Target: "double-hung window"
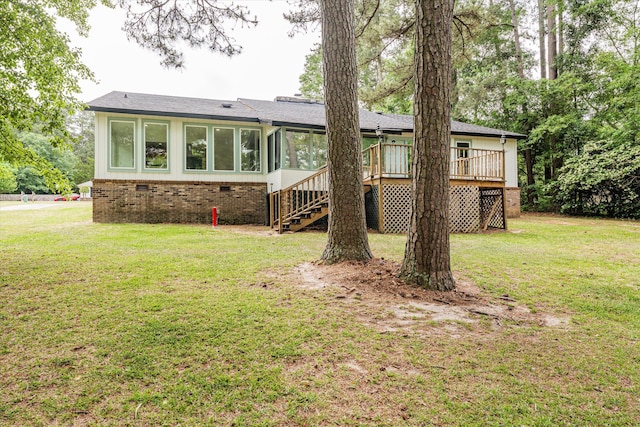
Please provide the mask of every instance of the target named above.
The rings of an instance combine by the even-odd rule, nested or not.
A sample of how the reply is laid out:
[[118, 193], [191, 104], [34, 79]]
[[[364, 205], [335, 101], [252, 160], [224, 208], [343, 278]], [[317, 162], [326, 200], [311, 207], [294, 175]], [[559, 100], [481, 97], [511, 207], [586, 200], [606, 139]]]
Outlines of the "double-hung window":
[[190, 171], [206, 171], [208, 166], [207, 164], [208, 154], [208, 127], [206, 126], [186, 125], [184, 129], [185, 151], [185, 170]]
[[260, 172], [261, 159], [260, 158], [261, 131], [257, 129], [240, 129], [240, 139], [241, 161], [241, 171]]
[[135, 121], [127, 120], [109, 120], [109, 167], [115, 169], [135, 169], [135, 145], [136, 125]]
[[169, 127], [167, 123], [146, 122], [144, 125], [144, 153], [145, 157], [144, 162], [144, 170], [162, 170], [166, 171], [169, 169], [168, 160], [168, 151]]
[[213, 141], [214, 159], [213, 168], [217, 171], [234, 171], [235, 169], [234, 165], [235, 161], [235, 138], [234, 140], [235, 129], [231, 128], [225, 128], [213, 127]]

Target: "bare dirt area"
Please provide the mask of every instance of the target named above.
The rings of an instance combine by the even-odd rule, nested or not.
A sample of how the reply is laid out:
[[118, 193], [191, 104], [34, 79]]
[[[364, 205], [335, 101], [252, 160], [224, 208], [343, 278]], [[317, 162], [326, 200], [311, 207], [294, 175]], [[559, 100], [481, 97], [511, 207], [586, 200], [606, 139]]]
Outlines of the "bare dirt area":
[[[568, 327], [568, 318], [562, 318], [539, 312], [534, 312], [508, 295], [492, 297], [470, 282], [456, 277], [457, 287], [454, 292], [437, 292], [407, 285], [398, 278], [399, 264], [383, 259], [375, 259], [367, 263], [350, 262], [333, 265], [324, 265], [316, 263], [307, 263], [297, 266], [287, 280], [295, 286], [306, 291], [314, 291], [343, 304], [347, 310], [352, 311], [358, 320], [380, 331], [411, 334], [440, 333], [455, 337], [476, 333], [481, 329], [485, 332], [511, 326]], [[476, 324], [489, 325], [489, 328], [475, 328]]]

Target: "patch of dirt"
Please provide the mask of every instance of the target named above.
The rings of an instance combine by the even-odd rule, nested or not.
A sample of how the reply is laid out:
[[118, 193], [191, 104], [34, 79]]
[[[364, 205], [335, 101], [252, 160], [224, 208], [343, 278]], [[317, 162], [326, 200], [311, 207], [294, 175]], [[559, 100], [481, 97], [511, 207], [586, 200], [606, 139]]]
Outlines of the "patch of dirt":
[[343, 304], [360, 321], [384, 333], [442, 333], [456, 337], [477, 331], [476, 324], [490, 325], [489, 330], [510, 326], [568, 327], [569, 319], [557, 317], [547, 313], [534, 312], [508, 295], [492, 297], [467, 280], [456, 277], [456, 290], [452, 292], [436, 292], [405, 284], [397, 276], [400, 264], [382, 259], [374, 259], [367, 263], [349, 262], [333, 265], [325, 265], [314, 263], [305, 263], [294, 268], [289, 281], [299, 288], [307, 291], [316, 292]]

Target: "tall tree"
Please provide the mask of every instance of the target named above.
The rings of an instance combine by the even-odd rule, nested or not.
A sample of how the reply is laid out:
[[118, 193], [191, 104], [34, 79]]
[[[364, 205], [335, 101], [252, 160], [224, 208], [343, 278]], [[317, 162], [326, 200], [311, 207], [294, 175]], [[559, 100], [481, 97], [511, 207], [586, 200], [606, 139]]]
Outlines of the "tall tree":
[[0, 1], [0, 94], [0, 158], [15, 164], [30, 165], [45, 177], [49, 188], [69, 186], [64, 176], [34, 151], [24, 146], [17, 136], [18, 132], [31, 131], [36, 124], [53, 145], [60, 146], [70, 139], [65, 123], [68, 114], [81, 108], [81, 103], [74, 97], [79, 90], [79, 82], [84, 79], [92, 79], [92, 73], [80, 62], [80, 52], [69, 47], [69, 38], [56, 28], [56, 18], [63, 17], [72, 21], [81, 35], [85, 35], [88, 30], [87, 21], [88, 12], [95, 4], [96, 0], [33, 0], [29, 1]]
[[353, 2], [349, 0], [321, 0], [323, 69], [328, 153], [327, 160], [329, 179], [329, 220], [327, 245], [322, 256], [323, 261], [329, 264], [349, 260], [368, 260], [372, 258], [367, 236], [362, 172], [362, 162], [357, 97], [357, 70]]
[[451, 55], [452, 38], [453, 0], [417, 0], [416, 13], [414, 96], [414, 145], [412, 159], [412, 199], [409, 230], [400, 276], [406, 281], [434, 290], [449, 291], [456, 287], [450, 266], [449, 222], [449, 169], [451, 116], [450, 93], [452, 60]]
[[547, 78], [546, 59], [546, 53], [545, 38], [546, 34], [545, 19], [545, 7], [544, 0], [538, 0], [538, 31], [539, 53], [540, 76], [543, 80]]

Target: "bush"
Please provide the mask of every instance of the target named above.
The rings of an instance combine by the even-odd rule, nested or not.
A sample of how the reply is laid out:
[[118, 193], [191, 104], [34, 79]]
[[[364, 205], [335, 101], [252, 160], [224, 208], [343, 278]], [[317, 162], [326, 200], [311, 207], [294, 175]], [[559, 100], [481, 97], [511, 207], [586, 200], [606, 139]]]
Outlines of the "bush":
[[584, 147], [582, 153], [566, 161], [564, 166], [560, 171], [557, 182], [553, 184], [556, 197], [562, 212], [579, 215], [592, 215], [622, 218], [640, 218], [640, 145], [631, 143], [617, 144], [611, 141], [589, 142]]

